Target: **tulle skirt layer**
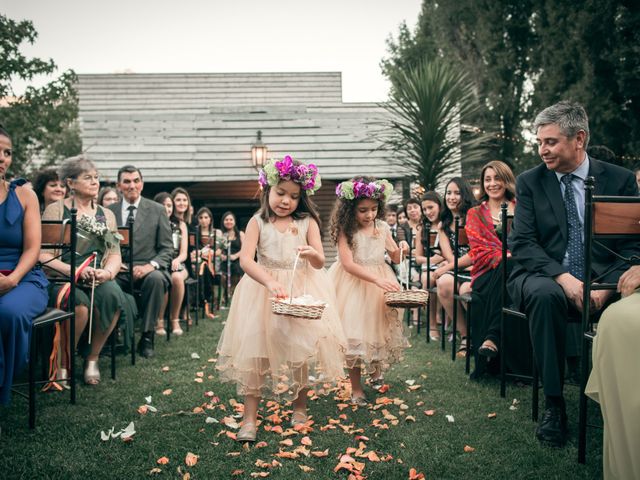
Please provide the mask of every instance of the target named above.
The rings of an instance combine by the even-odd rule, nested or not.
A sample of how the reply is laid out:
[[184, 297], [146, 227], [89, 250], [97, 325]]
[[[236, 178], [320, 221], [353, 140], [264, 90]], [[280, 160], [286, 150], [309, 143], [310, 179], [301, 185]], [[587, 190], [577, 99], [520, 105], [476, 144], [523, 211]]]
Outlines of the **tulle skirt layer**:
[[[270, 296], [266, 288], [247, 275], [243, 276], [235, 290], [227, 321], [217, 347], [218, 359], [216, 367], [223, 381], [236, 382], [238, 395], [254, 395], [265, 396], [279, 400], [294, 400], [302, 388], [328, 383], [334, 383], [344, 375], [343, 366], [346, 343], [336, 308], [335, 294], [326, 272], [308, 267], [301, 272], [297, 272], [293, 292], [294, 297], [306, 293], [328, 304], [320, 320], [312, 320], [272, 314]], [[266, 269], [273, 278], [288, 288], [291, 281], [292, 270]]]
[[[383, 290], [374, 284], [360, 279], [345, 271], [339, 260], [330, 268], [329, 273], [336, 289], [338, 310], [347, 341], [346, 364], [348, 368], [360, 367], [371, 373], [377, 368], [384, 370], [391, 364], [402, 360], [403, 351], [409, 344], [404, 334], [402, 320], [402, 310], [386, 307]], [[362, 266], [378, 278], [387, 278], [395, 282], [395, 274], [387, 264]]]

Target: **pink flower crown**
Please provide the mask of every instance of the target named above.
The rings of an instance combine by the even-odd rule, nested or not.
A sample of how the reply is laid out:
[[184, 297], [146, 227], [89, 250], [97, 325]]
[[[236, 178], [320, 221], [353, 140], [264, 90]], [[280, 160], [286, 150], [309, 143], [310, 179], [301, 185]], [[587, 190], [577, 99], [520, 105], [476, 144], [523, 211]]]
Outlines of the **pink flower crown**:
[[291, 180], [300, 185], [307, 195], [313, 195], [321, 186], [321, 181], [317, 166], [313, 164], [306, 165], [301, 163], [295, 165], [291, 156], [287, 155], [280, 161], [275, 161], [270, 158], [259, 172], [258, 181], [262, 189], [268, 186], [277, 186], [280, 181], [285, 180]]
[[393, 192], [393, 185], [387, 180], [383, 179], [381, 180], [368, 182], [363, 179], [356, 179], [353, 180], [342, 182], [336, 186], [336, 195], [340, 198], [347, 200], [351, 200], [363, 198], [376, 199], [382, 198], [386, 202]]

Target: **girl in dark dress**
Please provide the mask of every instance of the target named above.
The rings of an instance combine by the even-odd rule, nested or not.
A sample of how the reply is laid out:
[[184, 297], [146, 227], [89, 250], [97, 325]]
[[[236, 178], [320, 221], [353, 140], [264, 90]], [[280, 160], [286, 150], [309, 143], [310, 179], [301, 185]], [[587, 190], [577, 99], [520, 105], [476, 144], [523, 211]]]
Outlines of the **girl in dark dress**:
[[[450, 321], [453, 315], [453, 288], [454, 280], [453, 276], [454, 260], [453, 250], [455, 230], [454, 219], [456, 215], [464, 222], [468, 210], [476, 204], [476, 200], [468, 182], [460, 177], [454, 177], [447, 183], [445, 191], [445, 204], [442, 212], [439, 239], [442, 255], [445, 260], [441, 266], [433, 272], [432, 276], [436, 280], [438, 300], [445, 310]], [[466, 352], [467, 342], [467, 327], [463, 314], [457, 320], [457, 327], [461, 336], [459, 352]], [[461, 271], [471, 266], [472, 261], [468, 254], [468, 247], [460, 247], [458, 253], [458, 266]], [[458, 284], [458, 293], [461, 295], [469, 293], [471, 289], [470, 281], [463, 281]]]
[[240, 231], [237, 225], [237, 221], [235, 215], [229, 211], [224, 213], [222, 217], [223, 235], [226, 239], [226, 249], [223, 249], [221, 257], [222, 263], [222, 267], [227, 285], [227, 294], [229, 299], [233, 295], [233, 291], [243, 273], [240, 266], [239, 257], [240, 251], [244, 237], [244, 232]]

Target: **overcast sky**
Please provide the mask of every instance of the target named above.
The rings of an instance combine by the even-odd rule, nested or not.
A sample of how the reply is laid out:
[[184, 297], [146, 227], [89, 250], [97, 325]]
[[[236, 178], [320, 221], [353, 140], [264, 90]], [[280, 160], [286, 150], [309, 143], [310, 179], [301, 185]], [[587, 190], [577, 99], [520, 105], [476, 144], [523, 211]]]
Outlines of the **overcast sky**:
[[[396, 36], [401, 22], [405, 21], [413, 30], [420, 10], [421, 0], [173, 0], [113, 0], [109, 2], [90, 0], [3, 0], [1, 11], [11, 19], [31, 19], [39, 35], [36, 44], [22, 48], [25, 54], [54, 60], [61, 71], [71, 68], [78, 73], [110, 73], [128, 71], [139, 73], [199, 72], [342, 71], [344, 101], [380, 101], [386, 98], [388, 86], [380, 71], [380, 61], [386, 54], [386, 39], [392, 34]], [[19, 91], [24, 85], [15, 82], [14, 88]]]

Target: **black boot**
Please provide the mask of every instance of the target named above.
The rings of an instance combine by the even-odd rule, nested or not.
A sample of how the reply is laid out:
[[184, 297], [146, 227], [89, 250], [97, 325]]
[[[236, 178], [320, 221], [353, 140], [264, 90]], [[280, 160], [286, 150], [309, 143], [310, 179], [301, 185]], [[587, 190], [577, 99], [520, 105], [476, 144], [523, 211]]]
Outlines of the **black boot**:
[[139, 355], [146, 358], [150, 358], [154, 356], [153, 332], [144, 332], [138, 344], [137, 348]]

